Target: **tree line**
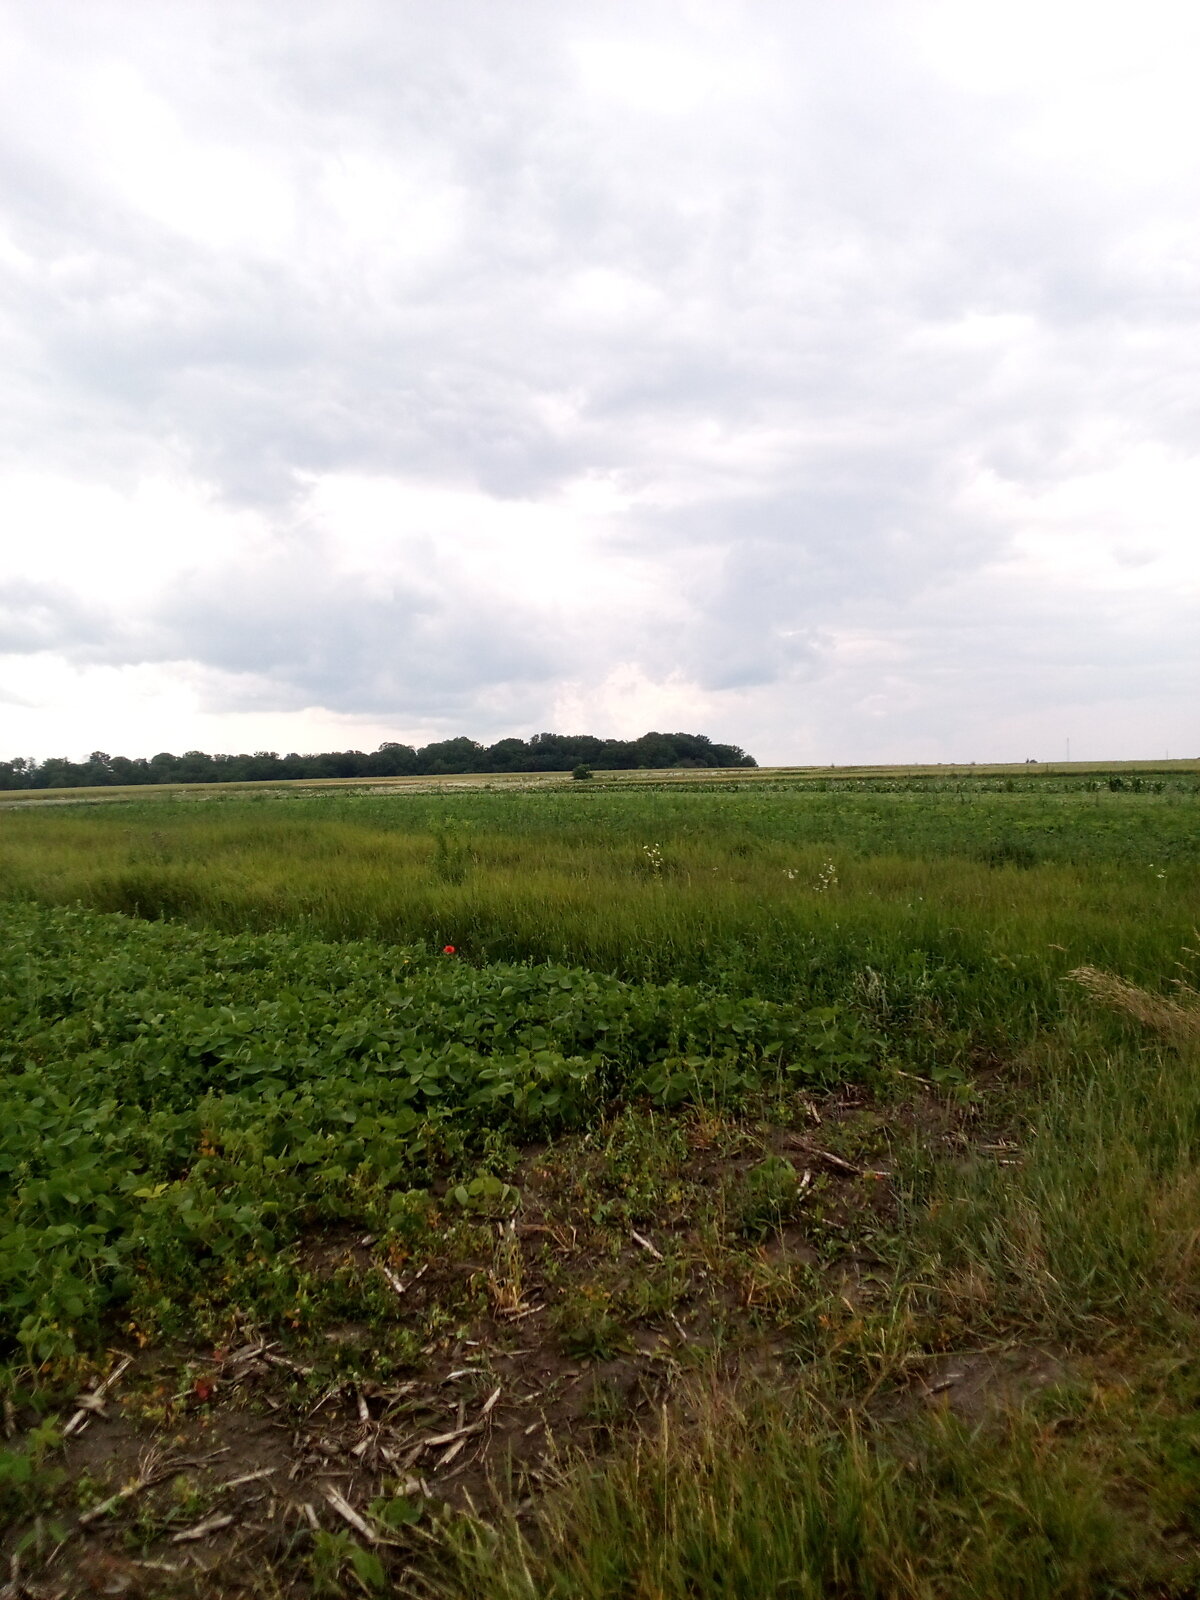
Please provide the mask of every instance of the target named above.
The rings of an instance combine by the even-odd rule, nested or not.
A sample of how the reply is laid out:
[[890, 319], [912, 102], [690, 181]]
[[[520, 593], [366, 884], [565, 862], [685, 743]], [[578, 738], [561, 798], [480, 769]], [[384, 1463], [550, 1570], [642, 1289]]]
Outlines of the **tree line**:
[[508, 737], [488, 746], [464, 737], [435, 742], [420, 748], [389, 741], [370, 754], [356, 750], [310, 754], [259, 751], [252, 754], [210, 754], [194, 750], [177, 755], [164, 751], [150, 758], [130, 758], [97, 751], [81, 762], [52, 757], [42, 761], [20, 757], [0, 763], [0, 790], [175, 783], [239, 782], [313, 778], [380, 778], [397, 776], [570, 771], [580, 766], [606, 770], [754, 767], [757, 761], [737, 746], [717, 743], [700, 734], [649, 732], [634, 741], [608, 740], [586, 735], [537, 734], [526, 740]]

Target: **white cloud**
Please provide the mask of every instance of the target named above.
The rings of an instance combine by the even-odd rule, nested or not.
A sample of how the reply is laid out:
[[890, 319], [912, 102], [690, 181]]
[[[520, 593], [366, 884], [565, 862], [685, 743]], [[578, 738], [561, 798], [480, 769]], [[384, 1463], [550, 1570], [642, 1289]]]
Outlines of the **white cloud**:
[[0, 86], [0, 357], [0, 737], [27, 750], [365, 743], [379, 737], [691, 724], [776, 761], [1022, 755], [1071, 721], [1074, 753], [1135, 754], [1194, 743], [1200, 495], [1195, 436], [1200, 109], [1190, 80], [1200, 28], [1192, 7], [1021, 0], [992, 10], [938, 0], [738, 7], [723, 0], [593, 7], [529, 0], [520, 26], [480, 0], [436, 8], [184, 0], [159, 8], [8, 0]]
[[551, 705], [555, 727], [562, 731], [584, 732], [603, 727], [606, 737], [633, 739], [655, 726], [662, 731], [691, 731], [708, 725], [721, 710], [712, 695], [705, 694], [679, 672], [660, 679], [651, 678], [637, 662], [615, 665], [600, 682], [585, 684], [569, 681], [560, 686]]
[[275, 534], [259, 515], [219, 504], [208, 487], [194, 481], [146, 477], [129, 486], [77, 480], [43, 471], [34, 473], [11, 472], [0, 477], [0, 524], [9, 534], [0, 548], [0, 583], [20, 577], [36, 582], [61, 584], [89, 606], [103, 608], [113, 615], [133, 618], [175, 584], [199, 574], [250, 561], [275, 544]]
[[214, 138], [189, 134], [167, 98], [151, 90], [128, 62], [101, 64], [91, 81], [85, 136], [89, 138], [99, 181], [137, 213], [213, 250], [282, 251], [295, 236], [294, 198], [288, 178], [261, 152]]
[[[768, 89], [772, 75], [769, 57], [744, 50], [743, 40], [737, 39], [733, 56], [721, 50], [722, 40], [705, 39], [689, 28], [656, 39], [638, 31], [619, 37], [587, 37], [574, 40], [571, 50], [581, 87], [586, 94], [639, 113], [668, 118], [688, 117], [730, 101], [748, 102]], [[647, 26], [644, 16], [634, 24], [640, 31]]]

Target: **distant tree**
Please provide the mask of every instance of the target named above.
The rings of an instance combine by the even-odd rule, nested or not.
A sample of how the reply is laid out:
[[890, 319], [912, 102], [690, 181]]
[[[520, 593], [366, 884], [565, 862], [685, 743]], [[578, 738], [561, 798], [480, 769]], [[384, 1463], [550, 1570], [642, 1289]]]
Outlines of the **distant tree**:
[[178, 760], [170, 781], [179, 782], [202, 782], [211, 780], [215, 775], [216, 770], [213, 758], [205, 752], [197, 750], [189, 750]]
[[651, 732], [644, 735], [633, 744], [639, 766], [649, 768], [666, 768], [675, 764], [676, 754], [674, 745], [670, 737], [656, 732]]
[[399, 775], [537, 771], [574, 772], [577, 768], [619, 770], [635, 768], [756, 766], [754, 759], [737, 746], [712, 743], [706, 735], [651, 732], [634, 741], [602, 740], [592, 735], [563, 735], [543, 732], [526, 741], [512, 736], [487, 747], [465, 736], [431, 743], [420, 750], [388, 740], [370, 755], [356, 750], [280, 756], [276, 751], [212, 755], [192, 749], [179, 756], [165, 750], [149, 758], [128, 758], [94, 750], [85, 763], [54, 756], [41, 762], [20, 756], [0, 763], [0, 789], [98, 786], [108, 784], [262, 781], [284, 779], [382, 777]]
[[480, 762], [483, 756], [483, 747], [475, 741], [465, 737], [432, 743], [418, 752], [422, 770], [431, 774], [448, 774], [480, 771]]
[[391, 741], [387, 741], [380, 745], [377, 750], [368, 760], [368, 770], [371, 776], [398, 776], [415, 772], [417, 765], [416, 751], [410, 746]]
[[8, 761], [0, 763], [0, 789], [21, 789], [31, 787], [33, 777], [36, 772], [36, 762], [24, 757], [15, 757]]
[[498, 772], [530, 770], [530, 747], [521, 738], [511, 737], [499, 741], [488, 748], [486, 754], [488, 764], [486, 770]]

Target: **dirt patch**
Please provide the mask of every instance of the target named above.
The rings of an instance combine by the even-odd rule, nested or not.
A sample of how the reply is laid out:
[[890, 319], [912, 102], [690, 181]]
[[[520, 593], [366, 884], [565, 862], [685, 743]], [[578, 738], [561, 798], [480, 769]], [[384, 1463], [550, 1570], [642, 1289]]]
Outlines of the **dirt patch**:
[[938, 1357], [929, 1366], [909, 1393], [924, 1405], [940, 1405], [972, 1420], [981, 1420], [988, 1414], [1019, 1403], [1033, 1393], [1066, 1381], [1071, 1373], [1061, 1357], [1042, 1349], [1008, 1348], [1000, 1351], [980, 1350]]

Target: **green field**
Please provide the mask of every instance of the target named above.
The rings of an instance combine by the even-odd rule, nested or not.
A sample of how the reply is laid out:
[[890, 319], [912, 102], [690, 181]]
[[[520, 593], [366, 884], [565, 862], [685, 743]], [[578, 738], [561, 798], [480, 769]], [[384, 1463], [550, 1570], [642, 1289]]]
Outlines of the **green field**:
[[[652, 1597], [728, 1596], [1191, 1595], [1200, 1581], [1200, 1367], [1195, 1360], [1200, 1269], [1200, 954], [1200, 771], [1185, 763], [1153, 767], [632, 775], [613, 780], [235, 788], [19, 800], [1, 809], [0, 1346], [8, 1441], [0, 1453], [0, 1554], [56, 1593], [122, 1573], [139, 1593]], [[77, 1400], [117, 1371], [102, 1415]]]

